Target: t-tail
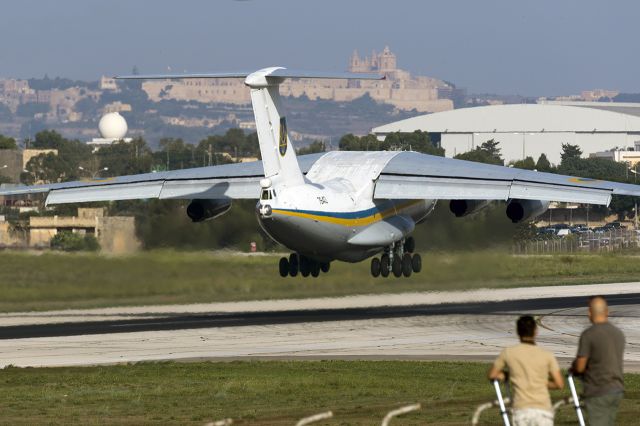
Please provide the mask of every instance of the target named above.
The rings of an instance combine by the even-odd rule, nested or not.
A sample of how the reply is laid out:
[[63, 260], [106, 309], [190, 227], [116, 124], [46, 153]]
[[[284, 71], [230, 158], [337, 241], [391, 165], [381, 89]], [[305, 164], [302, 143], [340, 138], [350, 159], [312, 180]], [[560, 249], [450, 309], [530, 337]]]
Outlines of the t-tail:
[[251, 96], [265, 177], [270, 179], [276, 186], [296, 186], [304, 183], [304, 178], [299, 166], [294, 148], [288, 135], [286, 118], [279, 94], [279, 85], [287, 78], [355, 79], [382, 80], [383, 76], [372, 74], [332, 73], [290, 70], [280, 67], [271, 67], [252, 72], [168, 75], [136, 75], [115, 77], [119, 79], [172, 79], [215, 78], [245, 78], [245, 84], [251, 89]]

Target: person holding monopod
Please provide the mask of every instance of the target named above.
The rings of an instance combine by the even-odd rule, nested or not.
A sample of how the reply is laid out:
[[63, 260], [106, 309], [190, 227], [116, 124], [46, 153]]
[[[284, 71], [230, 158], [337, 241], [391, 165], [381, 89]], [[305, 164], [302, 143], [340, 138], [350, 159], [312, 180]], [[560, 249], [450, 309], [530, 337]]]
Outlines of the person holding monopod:
[[584, 400], [589, 426], [614, 426], [618, 409], [624, 393], [623, 366], [623, 356], [625, 344], [625, 337], [622, 331], [608, 321], [609, 312], [607, 301], [601, 295], [589, 299], [588, 315], [592, 325], [581, 334], [576, 358], [572, 365], [572, 374], [583, 375]]
[[513, 420], [514, 426], [552, 426], [554, 418], [550, 396], [549, 389], [563, 389], [564, 381], [557, 361], [552, 353], [537, 346], [535, 340], [537, 333], [537, 325], [534, 317], [526, 315], [519, 318], [516, 324], [517, 331], [520, 341], [517, 345], [505, 348], [500, 354], [488, 372], [489, 380], [505, 380], [504, 370], [508, 368], [513, 394]]

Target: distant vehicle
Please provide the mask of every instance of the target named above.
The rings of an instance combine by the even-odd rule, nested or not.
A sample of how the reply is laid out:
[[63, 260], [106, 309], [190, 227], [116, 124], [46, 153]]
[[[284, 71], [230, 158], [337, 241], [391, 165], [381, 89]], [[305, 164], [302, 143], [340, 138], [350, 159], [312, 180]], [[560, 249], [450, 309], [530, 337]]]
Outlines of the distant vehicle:
[[602, 233], [610, 232], [612, 228], [611, 228], [604, 226], [599, 227], [593, 228], [593, 232], [597, 234], [604, 234]]
[[558, 231], [554, 228], [550, 227], [542, 227], [544, 228], [539, 228], [537, 231], [537, 235], [542, 236], [555, 236], [557, 232]]
[[603, 226], [613, 229], [615, 230], [624, 229], [627, 228], [619, 222], [617, 221], [613, 221], [615, 222], [610, 222]]
[[570, 228], [572, 233], [585, 233], [590, 232], [590, 230], [586, 225], [582, 224], [577, 224], [579, 225], [574, 225], [574, 226]]
[[563, 228], [558, 230], [556, 235], [560, 237], [565, 237], [571, 234], [572, 233], [570, 229]]

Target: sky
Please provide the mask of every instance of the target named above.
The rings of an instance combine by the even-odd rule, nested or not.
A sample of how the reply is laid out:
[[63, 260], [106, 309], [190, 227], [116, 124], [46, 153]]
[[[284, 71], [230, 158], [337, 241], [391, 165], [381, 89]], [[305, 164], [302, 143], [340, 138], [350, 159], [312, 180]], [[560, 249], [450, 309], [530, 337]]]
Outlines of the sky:
[[344, 71], [354, 48], [363, 54], [389, 46], [398, 57], [398, 66], [415, 74], [441, 78], [475, 93], [518, 94], [528, 96], [569, 95], [596, 88], [640, 93], [640, 1], [549, 0], [524, 1], [508, 0], [439, 0], [425, 1], [393, 0], [207, 0], [101, 0], [6, 0], [0, 18], [0, 76], [19, 78], [57, 76], [85, 80], [97, 80], [100, 76], [130, 73], [134, 65], [143, 73], [233, 71], [275, 66], [327, 71]]

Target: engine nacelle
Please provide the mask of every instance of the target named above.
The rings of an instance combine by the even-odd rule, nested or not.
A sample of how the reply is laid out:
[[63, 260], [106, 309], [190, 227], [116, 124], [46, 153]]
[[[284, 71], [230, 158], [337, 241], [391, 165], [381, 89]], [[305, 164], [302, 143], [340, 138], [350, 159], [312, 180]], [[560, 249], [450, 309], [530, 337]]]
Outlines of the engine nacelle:
[[461, 217], [466, 216], [470, 214], [475, 213], [487, 207], [491, 202], [487, 200], [451, 200], [449, 206], [451, 212], [455, 214], [456, 217]]
[[199, 222], [215, 218], [220, 216], [227, 212], [231, 207], [232, 203], [231, 200], [213, 199], [196, 199], [191, 201], [186, 210], [186, 213], [193, 222]]
[[513, 223], [518, 223], [523, 221], [527, 221], [536, 217], [547, 211], [550, 201], [513, 199], [508, 202], [506, 210], [506, 214]]

